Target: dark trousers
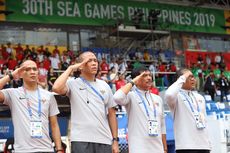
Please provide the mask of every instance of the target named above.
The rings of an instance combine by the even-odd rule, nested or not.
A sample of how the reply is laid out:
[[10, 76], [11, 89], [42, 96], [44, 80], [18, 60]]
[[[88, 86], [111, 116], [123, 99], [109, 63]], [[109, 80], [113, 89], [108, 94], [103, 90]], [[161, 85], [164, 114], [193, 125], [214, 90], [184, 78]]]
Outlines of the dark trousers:
[[105, 144], [96, 143], [86, 142], [71, 142], [71, 153], [112, 153], [112, 149], [111, 145]]
[[176, 153], [210, 153], [210, 150], [176, 150]]
[[225, 90], [221, 90], [221, 93], [220, 98], [221, 102], [224, 102], [224, 95], [226, 98], [227, 101], [228, 99], [227, 100], [228, 91], [224, 89]]

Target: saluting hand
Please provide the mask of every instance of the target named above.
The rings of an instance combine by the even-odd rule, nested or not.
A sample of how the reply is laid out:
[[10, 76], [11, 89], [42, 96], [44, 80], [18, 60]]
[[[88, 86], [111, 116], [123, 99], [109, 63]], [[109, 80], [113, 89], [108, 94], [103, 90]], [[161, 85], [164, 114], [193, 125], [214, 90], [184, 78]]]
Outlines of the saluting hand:
[[146, 71], [143, 72], [139, 75], [134, 78], [133, 81], [135, 84], [138, 82], [142, 81], [143, 77], [146, 73]]
[[186, 79], [190, 77], [190, 76], [194, 76], [193, 75], [191, 71], [187, 71], [182, 75], [184, 75]]
[[22, 66], [18, 68], [12, 72], [12, 74], [15, 80], [16, 79], [20, 79], [22, 74], [26, 67], [24, 66]]
[[78, 63], [75, 64], [70, 66], [71, 67], [73, 71], [76, 71], [83, 68], [81, 67], [84, 66], [89, 60], [89, 58], [85, 58], [82, 62]]

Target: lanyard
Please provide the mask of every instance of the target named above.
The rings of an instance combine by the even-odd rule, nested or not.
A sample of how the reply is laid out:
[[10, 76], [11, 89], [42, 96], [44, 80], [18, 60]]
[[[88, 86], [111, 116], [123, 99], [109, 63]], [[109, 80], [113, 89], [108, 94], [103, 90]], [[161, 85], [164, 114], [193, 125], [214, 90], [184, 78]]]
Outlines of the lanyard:
[[[180, 91], [183, 96], [185, 97], [189, 104], [191, 110], [194, 114], [194, 110], [190, 101], [190, 99], [189, 101], [186, 94], [183, 93], [185, 92]], [[200, 109], [198, 103], [197, 104], [197, 111], [200, 112]], [[189, 96], [189, 98], [193, 101], [192, 99], [193, 98]], [[194, 96], [192, 97], [196, 98]], [[197, 99], [195, 99], [195, 100], [196, 100]]]
[[[145, 101], [139, 90], [135, 89], [136, 92], [141, 99], [143, 104], [147, 115], [149, 117], [150, 116]], [[156, 109], [155, 106], [154, 106], [154, 116], [156, 118]], [[153, 105], [154, 105], [154, 104]]]
[[89, 82], [84, 79], [85, 78], [80, 77], [80, 79], [94, 91], [99, 97], [103, 102], [104, 100], [104, 99], [102, 95], [92, 86]]
[[[31, 105], [30, 104], [28, 95], [25, 88], [23, 87], [27, 101], [27, 106], [29, 115], [31, 118], [32, 120], [32, 112]], [[37, 88], [38, 100], [38, 113], [39, 119], [41, 116], [41, 99], [40, 92], [39, 88]]]

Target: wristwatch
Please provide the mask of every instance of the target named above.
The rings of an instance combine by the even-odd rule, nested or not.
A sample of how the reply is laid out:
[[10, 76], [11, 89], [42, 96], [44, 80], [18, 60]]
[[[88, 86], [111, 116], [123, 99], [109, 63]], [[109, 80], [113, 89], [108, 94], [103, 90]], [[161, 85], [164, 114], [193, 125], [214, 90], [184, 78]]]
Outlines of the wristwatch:
[[132, 87], [136, 84], [131, 80], [129, 83], [131, 83]]
[[11, 72], [10, 71], [8, 75], [10, 79], [11, 80], [15, 79], [14, 78]]
[[112, 141], [119, 141], [119, 138], [117, 137], [115, 138], [113, 138]]

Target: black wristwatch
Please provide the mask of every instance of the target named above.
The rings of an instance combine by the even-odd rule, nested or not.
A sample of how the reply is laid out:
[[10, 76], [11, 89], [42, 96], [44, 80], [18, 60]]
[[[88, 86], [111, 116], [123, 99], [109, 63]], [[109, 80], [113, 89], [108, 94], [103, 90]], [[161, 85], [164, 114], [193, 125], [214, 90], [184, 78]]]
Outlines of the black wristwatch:
[[112, 141], [117, 141], [118, 143], [119, 139], [118, 137], [114, 138], [113, 137]]
[[10, 71], [8, 75], [10, 79], [11, 80], [15, 79], [14, 78], [11, 72]]
[[136, 84], [131, 80], [129, 83], [131, 83], [132, 87]]

